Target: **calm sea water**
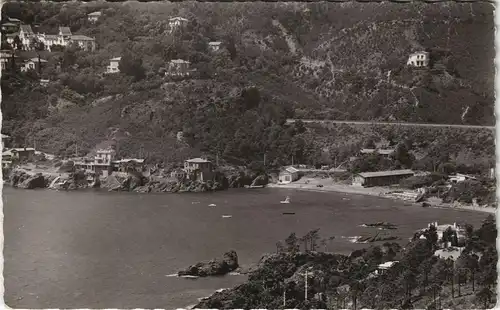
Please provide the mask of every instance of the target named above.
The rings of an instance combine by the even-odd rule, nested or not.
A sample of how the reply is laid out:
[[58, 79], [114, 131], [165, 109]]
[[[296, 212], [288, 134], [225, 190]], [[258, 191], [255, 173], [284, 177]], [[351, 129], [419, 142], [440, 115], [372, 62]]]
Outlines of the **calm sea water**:
[[[299, 235], [318, 227], [323, 237], [338, 236], [329, 246], [330, 251], [346, 253], [365, 246], [351, 243], [345, 237], [361, 235], [375, 230], [358, 226], [363, 223], [388, 221], [399, 225], [399, 230], [389, 231], [406, 239], [416, 230], [435, 220], [442, 222], [466, 221], [478, 226], [487, 214], [464, 211], [425, 209], [381, 198], [337, 193], [303, 192], [283, 189], [233, 190], [211, 194], [150, 194], [116, 193], [93, 191], [60, 192], [44, 190], [22, 190], [6, 187], [3, 192], [4, 206], [4, 255], [5, 299], [8, 306], [19, 308], [168, 308], [184, 307], [196, 303], [198, 298], [207, 296], [217, 289], [235, 286], [245, 280], [245, 276], [230, 276], [192, 280], [167, 276], [189, 265], [221, 256], [224, 252], [233, 249], [238, 253], [241, 265], [255, 264], [263, 253], [275, 251], [275, 243], [295, 231]], [[293, 203], [285, 205], [278, 202], [289, 194]], [[283, 215], [282, 212], [295, 212], [295, 215]]]

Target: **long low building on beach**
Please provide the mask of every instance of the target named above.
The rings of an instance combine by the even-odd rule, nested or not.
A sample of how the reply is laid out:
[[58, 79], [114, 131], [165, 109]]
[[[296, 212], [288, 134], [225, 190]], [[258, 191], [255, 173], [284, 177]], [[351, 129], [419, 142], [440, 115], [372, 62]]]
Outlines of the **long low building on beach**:
[[379, 171], [377, 172], [368, 172], [360, 173], [356, 174], [353, 178], [353, 185], [366, 187], [377, 186], [386, 186], [390, 185], [397, 184], [403, 179], [413, 176], [415, 173], [411, 170], [404, 169], [406, 170]]

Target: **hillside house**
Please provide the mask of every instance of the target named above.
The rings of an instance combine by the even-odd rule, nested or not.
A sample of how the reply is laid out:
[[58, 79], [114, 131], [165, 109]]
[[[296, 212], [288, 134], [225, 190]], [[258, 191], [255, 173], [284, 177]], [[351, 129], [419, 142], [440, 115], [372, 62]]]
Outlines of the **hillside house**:
[[176, 138], [178, 142], [183, 142], [184, 140], [184, 135], [183, 131], [179, 131], [178, 133], [177, 131]]
[[118, 73], [120, 72], [119, 67], [119, 62], [121, 61], [121, 57], [117, 57], [110, 59], [110, 64], [107, 66], [106, 71], [107, 74]]
[[376, 275], [381, 275], [385, 273], [392, 267], [397, 263], [399, 262], [397, 261], [389, 261], [378, 265], [376, 271], [375, 270]]
[[365, 172], [357, 174], [353, 177], [353, 181], [352, 184], [356, 186], [370, 187], [373, 186], [386, 186], [390, 185], [397, 184], [402, 180], [409, 177], [414, 176], [414, 171], [405, 169], [403, 170], [382, 171], [374, 172]]
[[288, 184], [295, 181], [299, 179], [299, 170], [293, 167], [288, 167], [279, 173], [279, 183], [282, 184]]
[[182, 77], [189, 76], [191, 71], [190, 66], [191, 62], [180, 59], [174, 59], [169, 62], [167, 69], [165, 73], [165, 76], [178, 77]]
[[178, 169], [174, 169], [170, 174], [171, 178], [178, 179], [176, 180], [181, 180], [185, 178], [186, 177], [186, 173], [183, 169], [177, 168]]
[[14, 23], [8, 22], [3, 24], [2, 24], [1, 28], [3, 32], [9, 33], [16, 32], [19, 30], [19, 25]]
[[[429, 223], [427, 228], [435, 226], [438, 239], [438, 245], [446, 248], [453, 245], [460, 246], [464, 244], [466, 237], [466, 229], [462, 226], [456, 224], [458, 223], [448, 224], [444, 224], [438, 225], [438, 222]], [[452, 234], [452, 236], [449, 236], [451, 240], [443, 242], [443, 235], [446, 230], [449, 230]], [[421, 235], [419, 239], [425, 239], [425, 235]], [[425, 229], [420, 229], [421, 232], [425, 231]]]
[[409, 57], [407, 63], [408, 66], [419, 67], [427, 67], [429, 64], [429, 53], [424, 51], [419, 51], [409, 55]]
[[36, 36], [32, 29], [30, 25], [20, 25], [19, 38], [22, 44], [22, 49], [25, 50], [31, 50], [32, 48], [32, 41], [37, 38], [36, 37]]
[[15, 25], [20, 26], [22, 22], [20, 22], [22, 21], [16, 18], [13, 18], [7, 17], [7, 21], [10, 23], [17, 24]]
[[21, 70], [22, 72], [26, 72], [32, 70], [40, 71], [43, 67], [48, 61], [40, 58], [31, 58], [23, 63]]
[[12, 166], [13, 154], [10, 150], [8, 150], [2, 152], [2, 169], [7, 169], [11, 167]]
[[9, 151], [12, 153], [12, 160], [26, 161], [30, 162], [34, 160], [33, 159], [35, 154], [35, 149], [33, 148], [29, 148], [23, 147], [25, 148], [14, 148]]
[[360, 150], [360, 154], [364, 155], [376, 153], [385, 157], [388, 157], [393, 154], [395, 150], [393, 149], [369, 149], [365, 148]]
[[220, 50], [222, 42], [218, 41], [211, 41], [213, 42], [209, 42], [208, 44], [211, 51], [215, 52]]
[[9, 146], [11, 139], [11, 137], [9, 135], [1, 134], [1, 136], [2, 150], [3, 150], [7, 147]]
[[98, 21], [102, 14], [102, 12], [98, 11], [90, 13], [87, 16], [89, 22], [90, 22], [94, 23]]
[[45, 79], [40, 79], [40, 86], [47, 87], [50, 81], [51, 80]]
[[16, 60], [14, 59], [19, 57], [14, 55], [13, 54], [11, 51], [7, 50], [4, 50], [0, 51], [0, 67], [2, 71], [6, 69], [10, 66], [11, 66], [13, 61], [14, 61]]
[[171, 32], [174, 31], [174, 30], [184, 26], [184, 25], [188, 23], [188, 20], [184, 18], [180, 17], [174, 17], [169, 19], [169, 27]]
[[[74, 44], [83, 50], [88, 51], [94, 51], [96, 47], [95, 43], [95, 39], [87, 36], [76, 34], [72, 34], [72, 33], [69, 27], [59, 27], [58, 34], [51, 34], [39, 33], [33, 36], [44, 44], [45, 50], [51, 51], [53, 46], [56, 45], [65, 47], [70, 44]], [[31, 42], [30, 40], [28, 48], [31, 49]], [[25, 44], [23, 41], [23, 47]]]
[[186, 173], [188, 178], [192, 178], [203, 182], [203, 181], [212, 180], [214, 175], [213, 170], [213, 166], [211, 162], [205, 159], [199, 158], [195, 158], [193, 159], [189, 159], [184, 162], [184, 170]]
[[14, 42], [16, 36], [19, 36], [19, 32], [14, 32], [16, 33], [9, 33], [4, 36], [6, 36], [6, 40], [8, 44], [10, 44], [13, 48], [17, 49], [17, 46], [13, 46]]

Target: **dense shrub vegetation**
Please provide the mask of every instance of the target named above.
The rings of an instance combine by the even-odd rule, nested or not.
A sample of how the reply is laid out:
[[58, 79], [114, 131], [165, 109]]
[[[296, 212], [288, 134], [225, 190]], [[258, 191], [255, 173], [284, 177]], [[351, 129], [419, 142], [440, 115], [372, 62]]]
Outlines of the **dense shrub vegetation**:
[[[445, 259], [433, 255], [441, 241], [453, 240], [453, 234], [450, 230], [443, 232], [443, 240], [438, 240], [436, 229], [432, 227], [423, 232], [423, 240], [417, 235], [405, 248], [395, 243], [387, 243], [355, 251], [348, 256], [324, 252], [322, 244], [327, 244], [329, 239], [321, 239], [317, 229], [300, 238], [292, 233], [282, 244], [278, 244], [276, 254], [264, 256], [255, 272], [251, 273], [246, 283], [226, 292], [217, 293], [197, 306], [198, 308], [241, 309], [269, 308], [278, 309], [283, 307], [283, 292], [286, 297], [286, 308], [305, 309], [336, 309], [341, 308], [360, 309], [364, 308], [375, 309], [425, 309], [459, 308], [463, 309], [480, 308], [485, 309], [495, 304], [496, 270], [497, 259], [496, 242], [496, 225], [494, 216], [490, 215], [477, 230], [467, 224], [464, 248], [457, 260]], [[378, 265], [390, 261], [399, 261], [382, 275], [372, 275]], [[309, 273], [307, 291], [309, 297], [305, 301], [305, 273], [307, 269]]]
[[[69, 26], [74, 33], [95, 37], [98, 48], [95, 52], [82, 51], [73, 46], [56, 52], [17, 52], [21, 57], [36, 57], [37, 53], [48, 62], [40, 76], [37, 72], [22, 73], [10, 67], [2, 76], [2, 93], [3, 131], [12, 135], [16, 145], [35, 144], [40, 150], [61, 155], [73, 155], [76, 149], [85, 154], [104, 140], [113, 140], [121, 156], [147, 155], [151, 161], [171, 161], [205, 153], [234, 163], [261, 166], [266, 156], [266, 165], [274, 166], [294, 162], [313, 164], [344, 161], [373, 135], [391, 135], [394, 146], [403, 143], [408, 135], [415, 141], [390, 163], [371, 158], [368, 164], [359, 164], [356, 170], [405, 167], [439, 170], [440, 165], [450, 162], [457, 171], [461, 168], [481, 169], [493, 159], [493, 137], [490, 132], [431, 129], [420, 129], [410, 134], [407, 129], [379, 130], [344, 126], [326, 131], [306, 129], [301, 123], [291, 126], [285, 124], [285, 119], [306, 117], [478, 124], [493, 124], [493, 17], [490, 4], [431, 5], [419, 3], [403, 6], [396, 4], [260, 3], [203, 3], [85, 3], [17, 2], [3, 5], [2, 15], [21, 19], [34, 27], [35, 32], [56, 33], [59, 25]], [[162, 77], [168, 62], [177, 58], [189, 60], [196, 71], [190, 79], [173, 80]], [[420, 49], [430, 49], [434, 64], [441, 64], [441, 69], [411, 70], [405, 67], [408, 53]], [[182, 31], [169, 32], [168, 17], [183, 16], [190, 21]], [[103, 75], [109, 59], [121, 55], [120, 74]], [[215, 54], [208, 49], [208, 41], [223, 41], [223, 49]], [[98, 10], [103, 13], [95, 25], [87, 21], [87, 14]], [[39, 77], [52, 80], [48, 87], [39, 86]], [[176, 133], [183, 130], [185, 141], [177, 141]], [[472, 158], [475, 167], [468, 167]]]

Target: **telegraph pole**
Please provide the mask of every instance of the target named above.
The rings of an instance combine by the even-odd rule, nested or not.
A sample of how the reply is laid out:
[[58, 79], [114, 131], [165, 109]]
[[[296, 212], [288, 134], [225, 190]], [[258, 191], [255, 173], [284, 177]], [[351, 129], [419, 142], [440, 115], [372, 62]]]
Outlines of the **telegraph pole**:
[[305, 300], [309, 299], [308, 298], [308, 291], [307, 293], [308, 289], [308, 272], [306, 269], [305, 274]]
[[284, 285], [283, 294], [283, 306], [285, 309], [286, 305], [286, 288]]
[[264, 152], [264, 168], [266, 165], [266, 155]]
[[294, 164], [294, 156], [292, 154], [292, 167]]

